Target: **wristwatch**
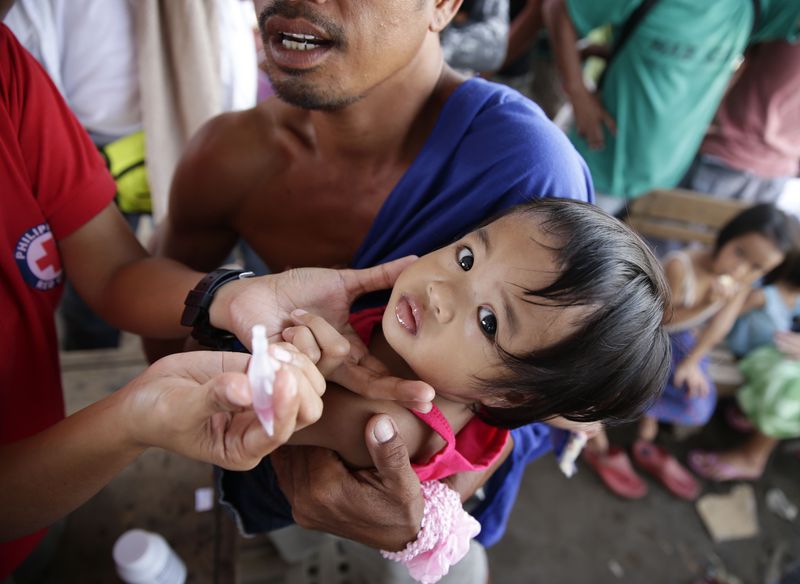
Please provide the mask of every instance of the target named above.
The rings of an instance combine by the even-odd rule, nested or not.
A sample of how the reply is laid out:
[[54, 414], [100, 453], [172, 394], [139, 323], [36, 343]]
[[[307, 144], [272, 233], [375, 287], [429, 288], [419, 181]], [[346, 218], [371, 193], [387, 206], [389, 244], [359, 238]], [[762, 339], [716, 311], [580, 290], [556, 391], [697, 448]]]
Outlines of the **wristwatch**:
[[229, 282], [254, 276], [254, 272], [237, 269], [227, 269], [221, 268], [208, 273], [188, 294], [184, 302], [185, 306], [181, 319], [181, 325], [193, 328], [191, 336], [203, 345], [211, 348], [224, 350], [232, 348], [237, 341], [236, 337], [228, 331], [214, 327], [210, 322], [209, 309], [215, 294], [218, 289]]

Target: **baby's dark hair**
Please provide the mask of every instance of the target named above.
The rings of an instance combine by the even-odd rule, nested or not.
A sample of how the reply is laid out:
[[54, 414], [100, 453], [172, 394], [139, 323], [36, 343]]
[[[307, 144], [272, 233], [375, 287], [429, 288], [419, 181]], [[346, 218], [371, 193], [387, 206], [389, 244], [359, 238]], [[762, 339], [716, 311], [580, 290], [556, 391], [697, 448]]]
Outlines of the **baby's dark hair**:
[[788, 215], [771, 203], [762, 203], [747, 208], [742, 211], [721, 228], [717, 235], [714, 250], [715, 256], [725, 244], [734, 239], [752, 233], [761, 235], [774, 244], [781, 252], [786, 253], [790, 251], [795, 243], [797, 226], [794, 218]]
[[553, 247], [560, 273], [552, 284], [538, 290], [523, 290], [527, 301], [550, 306], [584, 306], [590, 309], [573, 333], [553, 345], [518, 355], [500, 351], [508, 372], [499, 378], [478, 380], [480, 391], [503, 398], [509, 406], [481, 406], [475, 414], [495, 426], [514, 427], [559, 416], [578, 422], [602, 421], [614, 423], [635, 419], [658, 398], [666, 382], [671, 358], [670, 344], [662, 323], [671, 296], [660, 263], [644, 242], [630, 228], [593, 205], [571, 200], [546, 198], [513, 208], [505, 214], [523, 214], [540, 217], [540, 227], [559, 242]]

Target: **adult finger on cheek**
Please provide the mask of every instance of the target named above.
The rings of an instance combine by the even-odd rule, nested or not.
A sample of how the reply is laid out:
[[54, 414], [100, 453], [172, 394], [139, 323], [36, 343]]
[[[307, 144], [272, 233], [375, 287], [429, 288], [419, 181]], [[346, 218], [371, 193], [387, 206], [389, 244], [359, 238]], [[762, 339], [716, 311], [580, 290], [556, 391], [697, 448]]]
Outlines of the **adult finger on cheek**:
[[344, 285], [349, 298], [354, 299], [363, 294], [369, 292], [391, 288], [401, 272], [418, 258], [417, 256], [407, 256], [371, 268], [359, 270], [344, 270], [339, 273]]

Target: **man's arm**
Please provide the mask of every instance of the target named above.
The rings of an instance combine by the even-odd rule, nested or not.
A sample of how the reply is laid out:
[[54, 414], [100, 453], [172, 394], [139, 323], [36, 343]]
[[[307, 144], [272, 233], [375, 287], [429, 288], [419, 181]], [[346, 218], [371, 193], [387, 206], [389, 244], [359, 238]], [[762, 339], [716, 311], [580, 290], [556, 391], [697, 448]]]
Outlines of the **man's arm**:
[[573, 106], [577, 130], [587, 141], [591, 148], [602, 148], [604, 144], [602, 126], [606, 125], [612, 133], [617, 132], [614, 120], [604, 108], [597, 96], [589, 91], [584, 84], [579, 50], [577, 44], [578, 36], [566, 5], [566, 0], [544, 0], [543, 16], [550, 36], [564, 90]]
[[542, 14], [542, 0], [527, 0], [524, 7], [510, 23], [508, 45], [504, 62], [503, 67], [508, 66], [523, 54], [535, 41], [543, 23]]
[[[424, 507], [419, 481], [410, 464], [408, 451], [390, 416], [378, 415], [370, 419], [365, 430], [365, 440], [374, 468], [369, 470], [349, 471], [334, 452], [326, 448], [310, 447], [294, 447], [282, 448], [273, 453], [271, 460], [281, 488], [291, 505], [295, 521], [304, 528], [322, 531], [357, 541], [374, 548], [392, 551], [401, 550], [418, 535]], [[510, 439], [505, 451], [492, 468], [482, 472], [462, 473], [446, 481], [460, 494], [462, 501], [468, 499], [491, 475], [510, 453], [513, 446]]]

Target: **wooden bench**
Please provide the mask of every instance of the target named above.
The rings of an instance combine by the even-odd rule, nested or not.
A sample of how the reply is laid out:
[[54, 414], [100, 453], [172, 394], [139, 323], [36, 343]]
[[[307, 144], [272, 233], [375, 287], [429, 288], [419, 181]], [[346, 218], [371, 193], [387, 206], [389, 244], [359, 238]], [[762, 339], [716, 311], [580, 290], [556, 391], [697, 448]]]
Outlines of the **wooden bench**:
[[672, 190], [655, 190], [630, 202], [626, 221], [640, 234], [648, 237], [666, 240], [673, 240], [688, 244], [695, 243], [706, 245], [713, 245], [718, 230], [737, 214], [748, 206], [745, 202], [718, 199], [708, 195], [685, 190], [674, 189]]
[[[709, 246], [714, 244], [718, 230], [737, 214], [749, 205], [743, 202], [719, 199], [712, 196], [687, 190], [673, 189], [653, 190], [629, 203], [626, 222], [641, 235], [647, 238], [676, 241], [686, 245], [696, 243]], [[710, 354], [710, 374], [721, 395], [728, 395], [741, 385], [743, 379], [732, 354], [724, 346], [717, 346]]]

